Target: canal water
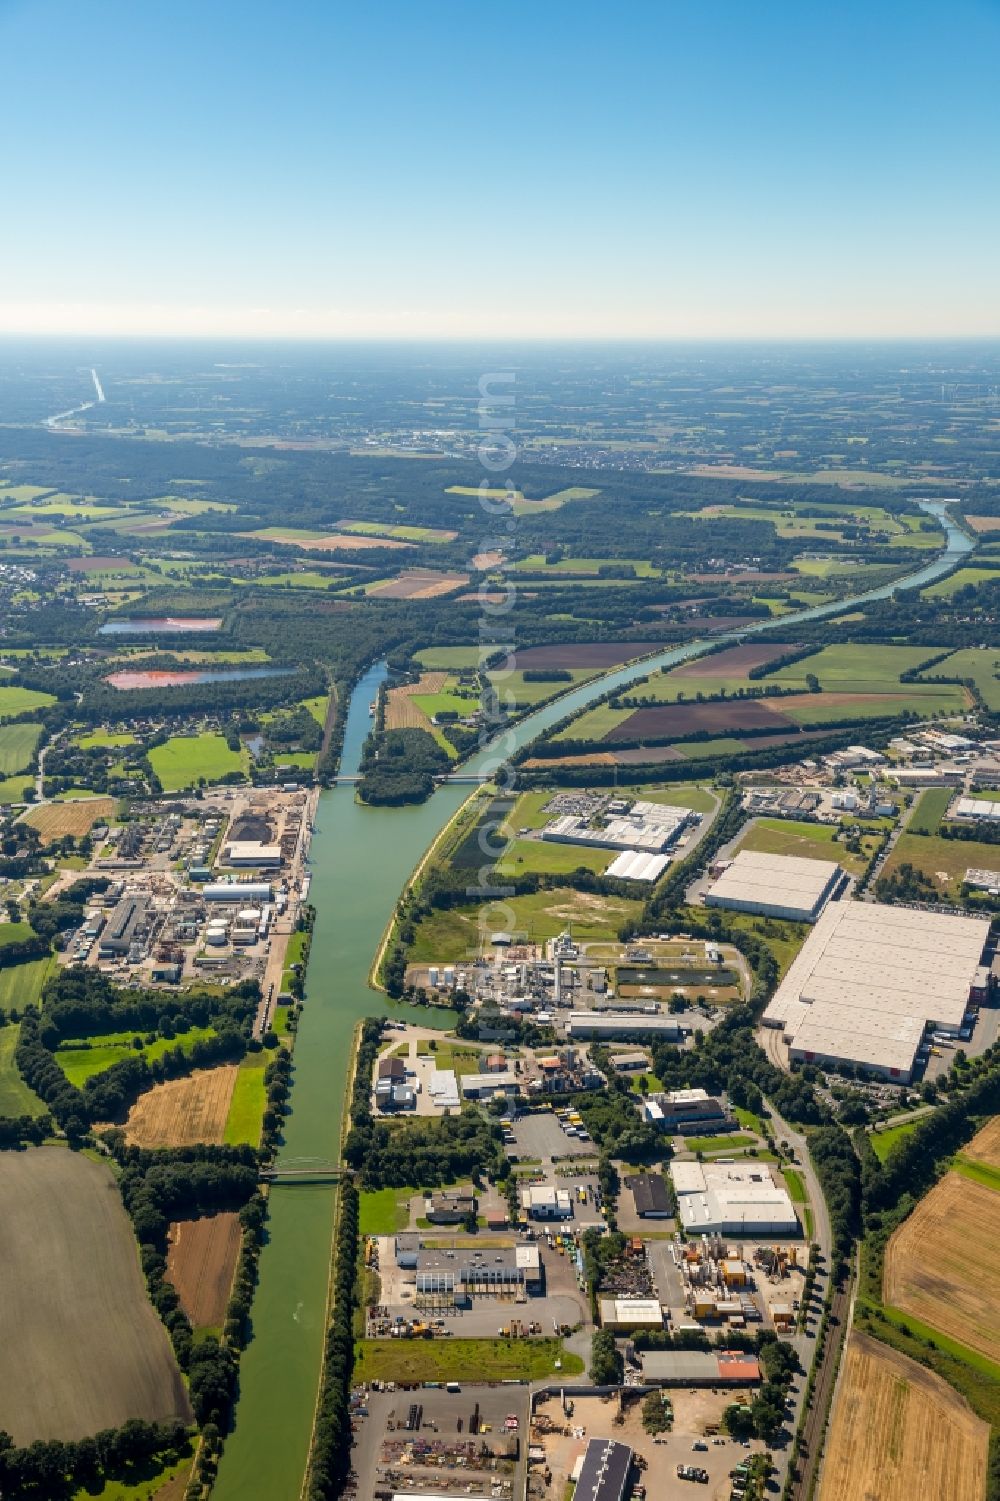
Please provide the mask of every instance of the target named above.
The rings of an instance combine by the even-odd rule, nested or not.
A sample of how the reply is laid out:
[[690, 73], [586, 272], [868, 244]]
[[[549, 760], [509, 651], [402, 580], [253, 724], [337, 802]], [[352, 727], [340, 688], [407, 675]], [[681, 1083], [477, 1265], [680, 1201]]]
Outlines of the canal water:
[[[357, 803], [350, 783], [322, 793], [311, 850], [312, 874], [310, 897], [317, 913], [307, 977], [306, 1001], [295, 1048], [294, 1086], [281, 1161], [336, 1162], [339, 1156], [342, 1112], [355, 1026], [365, 1016], [387, 1012], [425, 1024], [451, 1025], [451, 1014], [393, 1005], [367, 985], [370, 966], [399, 895], [421, 857], [470, 792], [467, 786], [445, 784], [423, 805], [373, 809]], [[227, 1439], [215, 1491], [218, 1501], [296, 1501], [300, 1494], [308, 1454], [322, 1354], [336, 1190], [326, 1186], [286, 1185], [272, 1188], [267, 1243], [261, 1256], [259, 1285], [253, 1306], [253, 1337], [242, 1358], [235, 1431]], [[706, 650], [703, 642], [678, 647], [585, 684], [521, 721], [505, 738], [504, 757], [594, 698], [656, 668], [676, 664]], [[949, 570], [974, 544], [949, 520], [943, 502], [923, 502], [946, 529], [947, 549], [911, 576], [844, 601], [753, 624], [726, 637], [736, 638], [838, 613], [906, 586], [925, 585]], [[357, 685], [349, 707], [341, 765], [344, 775], [355, 775], [371, 723], [368, 708], [387, 672], [378, 664]], [[469, 774], [491, 769], [498, 757], [487, 748], [466, 763]]]

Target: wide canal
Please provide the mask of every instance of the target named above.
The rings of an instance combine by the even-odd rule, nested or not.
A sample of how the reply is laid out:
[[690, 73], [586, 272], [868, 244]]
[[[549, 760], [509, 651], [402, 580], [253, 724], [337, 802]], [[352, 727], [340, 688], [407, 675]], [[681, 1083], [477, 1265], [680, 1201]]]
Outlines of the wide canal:
[[[449, 1014], [391, 1004], [368, 984], [369, 967], [398, 898], [417, 863], [469, 794], [469, 787], [445, 783], [427, 802], [417, 807], [369, 808], [355, 801], [354, 786], [342, 785], [322, 793], [311, 850], [312, 879], [309, 897], [317, 913], [307, 977], [306, 999], [295, 1047], [294, 1087], [279, 1161], [307, 1165], [338, 1161], [343, 1107], [356, 1024], [366, 1016], [387, 1012], [428, 1025], [448, 1025]], [[321, 1366], [336, 1190], [326, 1185], [286, 1185], [271, 1189], [268, 1233], [252, 1315], [252, 1340], [242, 1356], [235, 1430], [226, 1441], [215, 1492], [220, 1501], [297, 1501], [303, 1485]], [[692, 642], [593, 680], [525, 718], [505, 736], [505, 755], [605, 692], [657, 668], [674, 665], [704, 651], [709, 643]], [[847, 600], [756, 623], [730, 635], [741, 637], [839, 613], [903, 587], [923, 586], [945, 573], [974, 545], [947, 517], [943, 501], [922, 503], [946, 528], [946, 550], [908, 577]], [[344, 775], [356, 774], [370, 723], [368, 708], [387, 672], [380, 663], [357, 684], [349, 708], [341, 765]], [[497, 758], [487, 748], [462, 768], [472, 773], [490, 769]]]

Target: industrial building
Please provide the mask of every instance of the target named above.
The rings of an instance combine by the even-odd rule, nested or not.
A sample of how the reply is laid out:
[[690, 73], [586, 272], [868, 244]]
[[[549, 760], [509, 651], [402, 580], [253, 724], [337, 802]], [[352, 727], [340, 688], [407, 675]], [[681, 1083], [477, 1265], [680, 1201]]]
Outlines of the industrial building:
[[254, 841], [233, 841], [225, 846], [225, 862], [232, 867], [279, 867], [282, 863], [282, 851], [280, 845], [266, 844]]
[[425, 1218], [432, 1223], [459, 1223], [477, 1212], [479, 1202], [473, 1194], [460, 1191], [440, 1191], [425, 1200]]
[[416, 1293], [418, 1300], [430, 1298], [458, 1303], [467, 1301], [475, 1296], [497, 1296], [516, 1292], [521, 1288], [527, 1293], [537, 1293], [541, 1286], [540, 1252], [537, 1245], [518, 1245], [484, 1250], [464, 1248], [460, 1250], [419, 1250], [416, 1257]]
[[515, 1074], [506, 1070], [501, 1072], [465, 1075], [461, 1080], [462, 1093], [465, 1098], [487, 1100], [492, 1098], [495, 1094], [507, 1091], [516, 1092], [518, 1086]]
[[670, 863], [670, 856], [662, 853], [656, 854], [632, 849], [628, 849], [619, 854], [605, 872], [605, 875], [621, 879], [649, 882], [655, 882]]
[[971, 821], [993, 823], [1000, 823], [1000, 801], [983, 798], [960, 797], [952, 803], [947, 816], [962, 821]]
[[272, 887], [270, 882], [258, 881], [234, 881], [209, 883], [203, 887], [200, 893], [205, 901], [238, 903], [259, 902], [270, 902], [272, 897]]
[[574, 1492], [575, 1501], [623, 1501], [628, 1489], [633, 1453], [630, 1447], [622, 1443], [603, 1438], [590, 1438]]
[[142, 896], [126, 896], [121, 899], [112, 912], [100, 940], [99, 951], [101, 957], [113, 957], [128, 953], [145, 921], [147, 913], [147, 902]]
[[965, 1023], [968, 1009], [979, 1001], [982, 961], [990, 929], [990, 920], [876, 904], [833, 903], [822, 915], [763, 1013], [763, 1025], [781, 1029], [792, 1061], [858, 1065], [879, 1076], [909, 1083], [923, 1038], [929, 1029], [959, 1035]]
[[650, 1036], [676, 1042], [681, 1036], [681, 1028], [673, 1017], [655, 1012], [627, 1013], [588, 1012], [570, 1012], [566, 1025], [567, 1036], [571, 1038], [590, 1038], [601, 1040], [637, 1036]]
[[653, 1351], [640, 1353], [643, 1384], [684, 1387], [751, 1386], [761, 1383], [760, 1367], [756, 1358], [741, 1351]]
[[658, 1129], [674, 1134], [710, 1134], [731, 1129], [736, 1122], [723, 1103], [701, 1087], [648, 1095], [641, 1100], [639, 1108], [644, 1120]]
[[520, 1204], [530, 1219], [567, 1219], [572, 1217], [572, 1204], [569, 1191], [545, 1185], [523, 1187], [520, 1192]]
[[653, 1298], [645, 1298], [604, 1295], [597, 1298], [601, 1326], [617, 1333], [626, 1333], [638, 1331], [659, 1330], [663, 1328], [663, 1312], [659, 1301]]
[[705, 905], [804, 922], [815, 922], [827, 902], [844, 880], [844, 872], [836, 862], [742, 850], [705, 892]]
[[674, 843], [683, 829], [695, 816], [690, 809], [640, 800], [633, 803], [628, 812], [615, 812], [599, 827], [593, 826], [586, 814], [564, 814], [554, 819], [542, 829], [541, 839], [548, 841], [628, 851], [632, 853], [659, 853]]
[[678, 1217], [687, 1233], [767, 1239], [800, 1235], [801, 1231], [792, 1201], [784, 1185], [776, 1185], [766, 1164], [747, 1159], [740, 1162], [717, 1162], [673, 1161], [670, 1170], [678, 1205]]
[[636, 1214], [643, 1218], [667, 1218], [672, 1215], [673, 1209], [665, 1182], [659, 1173], [641, 1173], [626, 1177], [625, 1184], [632, 1193]]

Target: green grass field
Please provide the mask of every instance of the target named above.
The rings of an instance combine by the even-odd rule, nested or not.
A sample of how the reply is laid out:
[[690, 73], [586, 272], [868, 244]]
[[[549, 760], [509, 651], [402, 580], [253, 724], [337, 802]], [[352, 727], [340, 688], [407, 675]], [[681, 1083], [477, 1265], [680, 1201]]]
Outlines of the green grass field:
[[[595, 942], [615, 940], [623, 923], [638, 917], [643, 903], [619, 897], [602, 897], [566, 888], [556, 888], [507, 899], [504, 904], [514, 912], [514, 931], [527, 933], [534, 942], [556, 936], [570, 924], [577, 940]], [[491, 911], [484, 913], [481, 904], [437, 910], [417, 925], [415, 940], [407, 958], [414, 963], [455, 962], [478, 950], [480, 917], [485, 915], [487, 937], [490, 931]], [[506, 925], [494, 914], [493, 926]]]
[[370, 1382], [374, 1380], [495, 1382], [502, 1381], [535, 1381], [557, 1372], [564, 1376], [580, 1374], [584, 1367], [582, 1358], [565, 1350], [562, 1341], [550, 1338], [512, 1340], [451, 1338], [434, 1340], [362, 1340], [358, 1342], [354, 1378], [358, 1382]]
[[808, 1199], [802, 1174], [797, 1170], [792, 1168], [786, 1168], [782, 1170], [788, 1192], [794, 1204], [805, 1204]]
[[371, 522], [345, 522], [338, 525], [337, 530], [342, 533], [364, 535], [376, 537], [383, 536], [391, 539], [416, 542], [447, 543], [454, 539], [456, 532], [441, 529], [401, 524], [386, 524]]
[[150, 762], [166, 793], [197, 784], [200, 779], [213, 783], [233, 771], [247, 772], [249, 762], [247, 751], [235, 752], [230, 750], [223, 735], [211, 732], [205, 732], [193, 737], [172, 737], [149, 752]]
[[545, 682], [525, 680], [524, 671], [516, 671], [502, 675], [488, 675], [498, 692], [501, 704], [514, 703], [521, 705], [538, 705], [549, 699], [597, 676], [601, 669], [568, 669], [571, 679]]
[[957, 899], [965, 872], [969, 868], [1000, 869], [1000, 846], [972, 841], [944, 839], [940, 836], [924, 836], [907, 831], [900, 835], [883, 870], [883, 874], [890, 875], [902, 864], [907, 862], [933, 880], [941, 893]]
[[325, 573], [314, 570], [288, 571], [276, 574], [259, 576], [251, 580], [246, 581], [248, 585], [270, 587], [326, 590], [333, 584], [341, 584], [344, 579], [344, 574], [332, 572]]
[[920, 795], [919, 800], [908, 825], [908, 831], [913, 834], [936, 835], [942, 820], [955, 793], [955, 789], [948, 787], [926, 788]]
[[960, 568], [953, 574], [930, 585], [920, 592], [924, 597], [937, 598], [950, 598], [960, 589], [968, 585], [974, 585], [989, 581], [1000, 582], [1000, 570], [991, 568], [969, 566]]
[[[883, 693], [900, 690], [899, 674], [918, 667], [938, 653], [931, 647], [920, 647], [844, 643], [824, 647], [809, 656], [767, 675], [764, 681], [805, 688], [807, 674], [814, 674], [824, 689], [831, 691], [847, 691], [863, 693]], [[907, 684], [907, 692], [914, 688], [914, 684]]]
[[732, 1133], [697, 1137], [683, 1137], [684, 1150], [705, 1154], [743, 1150], [755, 1144], [755, 1138], [749, 1134], [739, 1133]]
[[564, 874], [580, 868], [603, 873], [617, 856], [617, 851], [584, 846], [515, 838], [508, 846], [497, 865], [502, 875], [520, 875], [534, 872]]
[[172, 1039], [159, 1038], [153, 1043], [136, 1050], [132, 1045], [133, 1033], [112, 1033], [86, 1039], [74, 1040], [61, 1044], [56, 1053], [57, 1060], [70, 1082], [80, 1087], [89, 1078], [127, 1057], [135, 1056], [139, 1051], [150, 1062], [179, 1045], [186, 1052], [198, 1041], [215, 1036], [214, 1028], [194, 1027]]
[[409, 1188], [386, 1188], [378, 1190], [362, 1191], [359, 1196], [359, 1231], [361, 1235], [390, 1235], [406, 1228], [409, 1222], [408, 1199], [417, 1190]]
[[1000, 654], [993, 648], [968, 648], [953, 653], [935, 666], [927, 670], [929, 676], [940, 675], [973, 680], [988, 709], [994, 712], [1000, 712]]
[[264, 1084], [264, 1070], [270, 1054], [264, 1051], [257, 1053], [249, 1053], [240, 1062], [224, 1133], [225, 1144], [246, 1144], [257, 1147], [260, 1142], [266, 1099]]
[[599, 575], [601, 569], [608, 566], [629, 565], [633, 568], [635, 577], [642, 578], [660, 578], [663, 572], [647, 561], [633, 558], [626, 559], [574, 556], [564, 557], [554, 563], [546, 563], [544, 554], [532, 554], [514, 564], [514, 571], [547, 574], [580, 574]]
[[633, 711], [629, 709], [614, 709], [607, 703], [602, 703], [578, 717], [552, 737], [554, 741], [575, 740], [599, 741], [625, 720]]
[[526, 499], [522, 496], [513, 503], [514, 515], [529, 515], [541, 512], [559, 509], [562, 505], [578, 500], [592, 499], [600, 494], [600, 489], [577, 486], [570, 486], [537, 500]]
[[[739, 849], [817, 859], [834, 860], [851, 873], [860, 873], [867, 861], [867, 855], [854, 855], [847, 851], [843, 843], [836, 842], [834, 837], [839, 831], [835, 827], [780, 819], [764, 819], [757, 821], [740, 842]], [[872, 837], [864, 835], [861, 846], [870, 852], [875, 842]]]
[[44, 1104], [25, 1082], [16, 1066], [14, 1055], [21, 1026], [14, 1024], [9, 1024], [0, 1028], [0, 1116], [16, 1117], [22, 1115], [39, 1116], [45, 1109]]
[[75, 742], [82, 749], [111, 748], [118, 748], [132, 745], [136, 743], [135, 736], [127, 732], [115, 733], [103, 730], [99, 730], [77, 737]]
[[0, 969], [0, 1008], [7, 1012], [14, 1010], [21, 1012], [28, 1006], [37, 1004], [46, 981], [57, 963], [55, 956], [47, 956], [36, 960]]
[[47, 693], [5, 683], [0, 686], [0, 719], [14, 717], [33, 710], [50, 706], [56, 702], [55, 696]]
[[23, 771], [30, 761], [42, 732], [43, 725], [32, 722], [0, 726], [0, 774], [5, 777], [11, 776], [15, 773]]
[[33, 930], [27, 922], [20, 921], [16, 922], [6, 922], [0, 923], [0, 948], [29, 939], [33, 936]]
[[[427, 670], [454, 670], [479, 667], [481, 659], [480, 647], [473, 645], [459, 645], [455, 646], [428, 647], [414, 652], [414, 658]], [[486, 655], [491, 655], [487, 650]]]
[[881, 1162], [885, 1162], [895, 1144], [909, 1136], [920, 1122], [916, 1121], [910, 1122], [904, 1122], [892, 1127], [870, 1133], [869, 1140], [875, 1154]]

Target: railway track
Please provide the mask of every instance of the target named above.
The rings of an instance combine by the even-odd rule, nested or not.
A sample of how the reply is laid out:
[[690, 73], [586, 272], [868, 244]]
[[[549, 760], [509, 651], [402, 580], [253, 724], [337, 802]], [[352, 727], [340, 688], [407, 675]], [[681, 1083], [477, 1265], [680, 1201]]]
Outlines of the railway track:
[[792, 1468], [792, 1481], [787, 1501], [810, 1501], [819, 1471], [825, 1426], [831, 1404], [840, 1358], [849, 1328], [853, 1279], [852, 1272], [844, 1272], [833, 1293], [823, 1354], [816, 1373], [812, 1402], [806, 1414], [800, 1434], [799, 1454]]

